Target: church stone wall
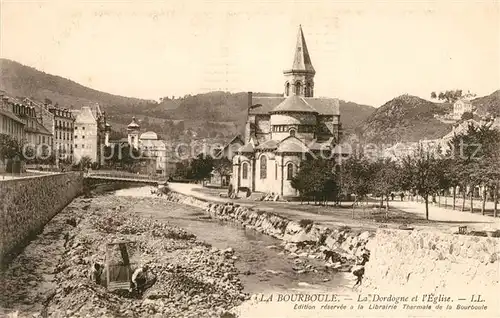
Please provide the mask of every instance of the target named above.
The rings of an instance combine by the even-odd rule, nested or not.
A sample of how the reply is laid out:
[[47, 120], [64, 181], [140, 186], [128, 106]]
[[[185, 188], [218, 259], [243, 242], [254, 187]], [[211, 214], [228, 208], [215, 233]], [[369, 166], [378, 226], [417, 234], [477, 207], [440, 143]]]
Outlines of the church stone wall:
[[267, 158], [267, 174], [265, 179], [261, 179], [261, 164], [260, 157], [261, 159], [261, 153], [257, 157], [255, 162], [256, 167], [255, 176], [255, 191], [260, 192], [276, 192], [276, 185], [277, 181], [275, 177], [276, 169], [276, 163], [274, 154], [270, 153], [263, 153]]
[[271, 124], [274, 125], [316, 125], [316, 115], [312, 114], [298, 113], [289, 113], [287, 114], [275, 114], [271, 116]]
[[291, 186], [291, 180], [287, 180], [287, 167], [289, 163], [293, 163], [294, 165], [294, 173], [296, 174], [300, 165], [301, 159], [300, 154], [296, 154], [298, 155], [284, 155], [283, 160], [284, 165], [283, 168], [283, 196], [297, 196], [298, 194], [296, 190]]
[[258, 116], [255, 121], [256, 131], [256, 133], [262, 134], [263, 133], [269, 133], [270, 131], [270, 120], [268, 116], [264, 117], [262, 116]]

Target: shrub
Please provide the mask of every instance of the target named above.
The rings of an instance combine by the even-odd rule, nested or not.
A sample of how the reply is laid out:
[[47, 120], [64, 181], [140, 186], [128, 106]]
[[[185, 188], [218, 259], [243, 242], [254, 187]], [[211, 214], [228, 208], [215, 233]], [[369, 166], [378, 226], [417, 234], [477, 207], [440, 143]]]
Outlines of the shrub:
[[299, 221], [299, 225], [303, 228], [305, 228], [310, 225], [314, 223], [313, 222], [311, 219], [302, 219]]

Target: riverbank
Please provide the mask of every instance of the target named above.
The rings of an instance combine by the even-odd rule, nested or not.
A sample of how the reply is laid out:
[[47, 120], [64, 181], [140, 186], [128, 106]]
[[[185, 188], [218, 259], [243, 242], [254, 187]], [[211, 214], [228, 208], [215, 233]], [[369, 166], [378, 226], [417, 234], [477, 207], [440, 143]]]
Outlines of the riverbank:
[[[361, 233], [353, 231], [348, 227], [331, 228], [315, 224], [312, 220], [306, 219], [297, 222], [277, 214], [237, 205], [231, 202], [227, 203], [212, 202], [189, 196], [176, 192], [171, 191], [165, 194], [167, 200], [197, 207], [203, 209], [210, 217], [221, 220], [234, 222], [248, 228], [252, 229], [280, 240], [287, 257], [302, 259], [312, 259], [322, 261], [325, 267], [341, 272], [350, 272], [361, 281], [364, 271], [364, 265], [369, 260], [370, 252], [365, 246], [373, 234], [367, 231]], [[301, 274], [310, 270], [306, 267], [298, 270]]]
[[[214, 248], [179, 228], [153, 219], [143, 218], [130, 211], [131, 198], [119, 197], [107, 194], [87, 199], [77, 198], [50, 221], [39, 236], [31, 242], [0, 276], [0, 283], [3, 289], [10, 292], [0, 294], [0, 315], [17, 312], [17, 317], [64, 316], [85, 316], [98, 317], [135, 316], [216, 317], [247, 299], [248, 295], [242, 292], [243, 287], [234, 264], [233, 251]], [[125, 298], [109, 292], [103, 287], [89, 280], [88, 272], [94, 261], [104, 263], [106, 244], [122, 240], [137, 242], [138, 249], [134, 259], [137, 265], [147, 262], [158, 281], [145, 294], [142, 299]], [[140, 205], [150, 199], [135, 198], [133, 202]]]

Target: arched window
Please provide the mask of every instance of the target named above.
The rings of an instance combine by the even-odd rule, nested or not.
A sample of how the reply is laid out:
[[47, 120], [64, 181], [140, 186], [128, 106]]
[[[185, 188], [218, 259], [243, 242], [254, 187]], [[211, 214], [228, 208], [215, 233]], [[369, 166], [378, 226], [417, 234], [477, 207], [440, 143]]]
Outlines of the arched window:
[[260, 178], [262, 179], [266, 179], [267, 175], [267, 159], [265, 155], [262, 155], [260, 159]]
[[243, 163], [242, 168], [242, 179], [247, 179], [248, 177], [248, 163]]
[[296, 132], [295, 129], [291, 129], [289, 130], [290, 136], [295, 136]]
[[289, 96], [290, 92], [290, 84], [288, 81], [285, 86], [285, 96]]
[[311, 83], [307, 83], [306, 85], [305, 92], [305, 96], [308, 97], [312, 97], [312, 87]]
[[301, 93], [301, 84], [300, 82], [296, 82], [295, 85], [295, 93], [296, 95], [300, 95]]
[[293, 177], [293, 163], [289, 163], [288, 165], [287, 163], [287, 180], [291, 180]]

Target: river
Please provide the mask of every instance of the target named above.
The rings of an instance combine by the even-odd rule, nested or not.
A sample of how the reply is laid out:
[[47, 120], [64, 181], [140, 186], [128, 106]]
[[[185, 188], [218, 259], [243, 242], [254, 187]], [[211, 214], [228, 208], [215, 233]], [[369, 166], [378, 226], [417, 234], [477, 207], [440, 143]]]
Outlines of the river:
[[[202, 209], [170, 202], [165, 200], [165, 204], [169, 206], [168, 211], [155, 204], [135, 204], [131, 210], [146, 217], [152, 217], [162, 221], [166, 221], [196, 235], [200, 239], [220, 249], [233, 248], [237, 257], [236, 265], [240, 272], [240, 279], [245, 287], [245, 291], [252, 294], [265, 294], [288, 291], [333, 292], [346, 289], [347, 285], [351, 285], [352, 281], [346, 279], [344, 275], [337, 273], [327, 272], [318, 260], [311, 261], [318, 270], [299, 274], [293, 268], [295, 260], [286, 256], [279, 240], [250, 229], [246, 229], [234, 223], [224, 222], [208, 218]], [[151, 197], [150, 187], [142, 187], [117, 190], [113, 194], [118, 196]]]

